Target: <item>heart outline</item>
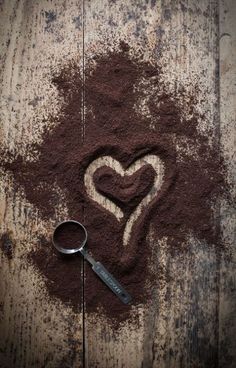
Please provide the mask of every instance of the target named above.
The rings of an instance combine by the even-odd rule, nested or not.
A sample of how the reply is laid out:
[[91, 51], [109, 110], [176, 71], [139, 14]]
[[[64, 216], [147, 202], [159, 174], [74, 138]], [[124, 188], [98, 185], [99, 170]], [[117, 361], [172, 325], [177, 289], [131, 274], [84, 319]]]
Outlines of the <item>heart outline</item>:
[[141, 157], [136, 160], [129, 166], [125, 170], [122, 164], [111, 156], [101, 156], [93, 160], [86, 169], [84, 176], [84, 182], [87, 194], [89, 197], [115, 216], [119, 223], [121, 222], [124, 216], [123, 212], [115, 203], [105, 196], [101, 194], [96, 190], [93, 179], [93, 175], [98, 168], [104, 166], [108, 166], [123, 176], [127, 173], [131, 175], [144, 165], [149, 164], [152, 166], [156, 173], [153, 186], [149, 192], [141, 201], [131, 214], [126, 222], [123, 237], [123, 246], [127, 246], [131, 237], [133, 227], [142, 213], [143, 207], [147, 207], [157, 195], [163, 184], [164, 172], [164, 164], [158, 155], [151, 154], [147, 154]]

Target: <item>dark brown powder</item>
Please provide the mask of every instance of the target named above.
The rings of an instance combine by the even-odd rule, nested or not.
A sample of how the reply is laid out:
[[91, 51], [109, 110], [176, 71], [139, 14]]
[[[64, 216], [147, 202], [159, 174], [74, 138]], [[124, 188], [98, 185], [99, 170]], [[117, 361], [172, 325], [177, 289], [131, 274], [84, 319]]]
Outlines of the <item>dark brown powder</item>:
[[79, 248], [82, 244], [85, 239], [85, 234], [83, 229], [79, 225], [69, 222], [68, 223], [64, 223], [59, 226], [55, 231], [54, 236], [54, 243], [59, 246], [63, 248], [70, 249]]
[[105, 166], [97, 169], [95, 172], [93, 177], [96, 190], [108, 198], [109, 198], [123, 210], [124, 214], [128, 217], [132, 211], [149, 192], [153, 186], [154, 180], [156, 173], [151, 165], [144, 165], [132, 175], [124, 175], [123, 177], [112, 169]]
[[[215, 222], [213, 206], [216, 200], [223, 192], [224, 182], [223, 165], [220, 157], [218, 142], [209, 145], [207, 136], [198, 131], [199, 116], [195, 110], [196, 98], [191, 95], [188, 104], [188, 109], [192, 114], [192, 118], [186, 119], [181, 112], [180, 96], [184, 96], [184, 89], [177, 94], [164, 92], [160, 69], [148, 63], [129, 57], [129, 47], [123, 44], [120, 51], [95, 59], [97, 67], [87, 68], [85, 75], [85, 101], [86, 111], [84, 124], [81, 117], [82, 83], [78, 66], [74, 63], [69, 64], [52, 79], [64, 101], [59, 119], [50, 118], [57, 124], [52, 131], [45, 131], [42, 144], [32, 147], [39, 152], [39, 158], [33, 162], [29, 162], [19, 155], [10, 159], [5, 153], [5, 169], [11, 171], [15, 178], [15, 185], [23, 187], [27, 199], [38, 208], [44, 219], [55, 217], [54, 206], [61, 199], [51, 189], [56, 183], [65, 193], [70, 218], [83, 222], [89, 233], [88, 248], [97, 260], [103, 263], [133, 297], [133, 304], [146, 303], [150, 290], [144, 286], [150, 278], [148, 267], [151, 251], [146, 236], [151, 223], [154, 227], [156, 240], [167, 236], [169, 248], [187, 252], [186, 240], [190, 233], [206, 242], [206, 246], [216, 245], [220, 248], [220, 234]], [[124, 229], [129, 215], [152, 186], [155, 175], [153, 168], [145, 165], [131, 177], [121, 177], [110, 168], [101, 166], [94, 174], [94, 182], [97, 190], [115, 202], [125, 213], [121, 221], [88, 197], [84, 182], [84, 175], [87, 167], [95, 159], [104, 155], [109, 155], [120, 162], [125, 170], [137, 159], [147, 154], [157, 154], [165, 164], [164, 182], [161, 189], [133, 226], [131, 237], [128, 245], [124, 250], [122, 241]], [[46, 276], [46, 284], [50, 294], [57, 297], [78, 311], [81, 303], [81, 283], [79, 277], [80, 256], [69, 257], [57, 255], [50, 242], [46, 246], [39, 243], [37, 250], [30, 255], [31, 259], [42, 274]], [[90, 266], [86, 266], [86, 276], [84, 293], [87, 313], [102, 307], [105, 314], [115, 321], [121, 321], [128, 317], [130, 307], [123, 305], [91, 271]], [[145, 98], [145, 87], [138, 83], [143, 79], [153, 87], [154, 93], [146, 103], [150, 114], [148, 118], [140, 113], [137, 102]]]
[[1, 248], [3, 253], [9, 260], [13, 258], [13, 243], [9, 234], [7, 233], [3, 233], [0, 238], [0, 248]]

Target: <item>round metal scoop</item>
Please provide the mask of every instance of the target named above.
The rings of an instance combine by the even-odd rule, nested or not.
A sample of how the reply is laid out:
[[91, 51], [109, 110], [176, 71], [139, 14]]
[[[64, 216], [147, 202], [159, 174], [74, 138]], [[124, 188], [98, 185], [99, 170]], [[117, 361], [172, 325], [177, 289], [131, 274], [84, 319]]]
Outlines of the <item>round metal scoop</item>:
[[[118, 297], [123, 303], [128, 304], [132, 298], [120, 284], [106, 269], [100, 262], [96, 262], [93, 258], [87, 251], [85, 247], [88, 237], [87, 230], [80, 222], [72, 220], [68, 220], [60, 223], [57, 226], [54, 230], [52, 240], [54, 247], [60, 252], [64, 254], [72, 254], [80, 252], [83, 256], [92, 266], [93, 271], [97, 274], [100, 278]], [[59, 233], [63, 234], [63, 230], [66, 230], [67, 227], [73, 225], [75, 229], [78, 226], [78, 232], [83, 232], [84, 236], [82, 240], [80, 240], [80, 244], [73, 245], [73, 248], [63, 246], [58, 242], [57, 237]]]

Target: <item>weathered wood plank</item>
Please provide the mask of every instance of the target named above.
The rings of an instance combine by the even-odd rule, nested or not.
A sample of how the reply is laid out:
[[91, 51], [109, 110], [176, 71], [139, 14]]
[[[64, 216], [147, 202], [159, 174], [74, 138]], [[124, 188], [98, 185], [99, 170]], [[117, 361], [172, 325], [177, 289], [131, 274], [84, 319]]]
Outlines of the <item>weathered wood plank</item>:
[[[189, 238], [189, 251], [185, 254], [170, 254], [164, 240], [153, 245], [153, 268], [157, 274], [157, 278], [152, 303], [147, 307], [140, 306], [140, 322], [138, 327], [125, 323], [117, 332], [98, 315], [86, 315], [85, 326], [85, 348], [86, 366], [107, 367], [212, 367], [218, 366], [218, 315], [219, 281], [219, 261], [214, 249], [210, 249], [196, 239]], [[218, 55], [218, 1], [212, 1], [151, 1], [145, 3], [141, 1], [110, 1], [85, 1], [85, 66], [94, 55], [117, 49], [120, 40], [127, 41], [135, 54], [140, 52], [146, 60], [154, 61], [162, 67], [169, 91], [175, 91], [181, 83], [191, 92], [198, 82], [198, 99], [199, 103], [197, 107], [205, 116], [200, 125], [204, 131], [211, 127], [218, 134], [219, 128], [217, 59]], [[159, 284], [158, 269], [164, 270], [164, 284]], [[150, 226], [149, 241], [153, 244], [151, 226]]]
[[[12, 248], [12, 260], [1, 252], [0, 301], [1, 308], [0, 333], [0, 364], [2, 368], [19, 367], [80, 367], [83, 361], [82, 315], [74, 313], [60, 302], [49, 297], [45, 286], [44, 279], [27, 259], [28, 253], [40, 245], [39, 237], [50, 238], [53, 224], [64, 218], [66, 209], [58, 202], [57, 218], [50, 222], [42, 221], [38, 213], [26, 200], [23, 193], [15, 193], [11, 185], [12, 179], [4, 177], [1, 182], [1, 234], [8, 234], [2, 239], [4, 247]], [[82, 29], [79, 22], [82, 18], [82, 1], [38, 1], [20, 0], [20, 1], [0, 1], [1, 67], [1, 144], [14, 152], [20, 152], [27, 156], [25, 143], [38, 141], [47, 121], [47, 116], [51, 113], [56, 114], [59, 106], [57, 92], [50, 82], [51, 71], [66, 60], [78, 55], [82, 58]], [[78, 283], [83, 281], [78, 274]]]
[[[125, 41], [131, 46], [134, 53], [143, 53], [146, 61], [153, 57], [153, 50], [156, 45], [155, 27], [160, 16], [161, 4], [156, 4], [156, 8], [149, 3], [145, 4], [141, 1], [121, 1], [111, 2], [110, 1], [85, 1], [84, 18], [84, 42], [85, 68], [95, 55], [102, 55], [110, 51], [116, 51], [119, 47], [120, 41]], [[141, 367], [143, 363], [143, 352], [146, 329], [144, 327], [144, 310], [142, 305], [138, 306], [140, 316], [139, 321], [139, 327], [124, 323], [118, 331], [114, 330], [112, 326], [99, 312], [91, 314], [86, 313], [86, 271], [85, 274], [85, 367], [125, 367], [134, 368]], [[120, 215], [120, 211], [114, 204], [109, 201], [108, 208], [118, 219]], [[107, 159], [107, 164], [113, 167], [112, 159]], [[85, 135], [86, 133], [86, 127], [89, 123], [86, 118], [85, 113]], [[97, 168], [103, 164], [101, 158], [97, 163]], [[121, 175], [123, 171], [118, 167], [114, 167]], [[97, 202], [100, 203], [98, 195]], [[90, 187], [90, 192], [94, 189]], [[146, 38], [143, 36], [146, 32]]]
[[[206, 246], [193, 239], [189, 239], [189, 250], [187, 254], [173, 256], [165, 252], [163, 245], [156, 245], [156, 251], [157, 267], [166, 269], [166, 284], [163, 290], [157, 290], [156, 304], [161, 305], [155, 315], [155, 322], [153, 330], [153, 349], [146, 353], [146, 366], [161, 367], [178, 367], [182, 366], [213, 367], [217, 366], [218, 326], [217, 322], [218, 294], [218, 261], [213, 249], [209, 250]], [[199, 100], [201, 100], [200, 110], [207, 115], [206, 121], [201, 123], [202, 129], [216, 125], [216, 132], [218, 123], [217, 116], [217, 77], [216, 73], [217, 65], [217, 2], [201, 1], [197, 3], [190, 1], [180, 3], [173, 9], [172, 4], [165, 2], [164, 13], [167, 9], [171, 9], [172, 18], [166, 21], [163, 16], [160, 27], [165, 30], [163, 45], [163, 59], [167, 65], [166, 72], [167, 78], [174, 80], [182, 81], [186, 84], [194, 85], [194, 79], [199, 83]]]
[[[233, 258], [220, 261], [213, 249], [209, 249], [196, 239], [189, 238], [189, 253], [171, 255], [164, 239], [154, 245], [152, 233], [154, 229], [151, 223], [148, 238], [153, 247], [152, 267], [157, 276], [152, 302], [148, 308], [139, 305], [139, 327], [127, 322], [116, 332], [99, 313], [85, 314], [85, 352], [83, 345], [83, 318], [47, 295], [43, 278], [27, 261], [27, 254], [36, 247], [38, 236], [49, 237], [54, 223], [42, 221], [31, 205], [27, 203], [22, 193], [13, 193], [10, 177], [2, 181], [0, 194], [1, 202], [1, 233], [8, 233], [3, 240], [6, 248], [13, 248], [13, 258], [9, 260], [5, 254], [1, 254], [0, 287], [0, 359], [3, 367], [72, 367], [83, 366], [83, 351], [86, 367], [215, 367], [219, 366], [233, 367], [235, 363], [235, 267], [235, 252], [232, 247]], [[84, 41], [85, 65], [96, 55], [118, 47], [120, 40], [125, 40], [130, 44], [134, 53], [142, 53], [145, 59], [161, 65], [170, 91], [174, 91], [182, 83], [191, 92], [197, 80], [199, 87], [198, 94], [199, 104], [198, 109], [205, 114], [205, 120], [201, 122], [201, 129], [215, 128], [216, 135], [221, 132], [221, 142], [229, 167], [229, 181], [233, 175], [232, 166], [233, 136], [235, 87], [232, 82], [235, 71], [235, 3], [231, 0], [220, 1], [220, 53], [221, 61], [220, 95], [221, 99], [219, 127], [219, 82], [217, 74], [219, 52], [218, 47], [218, 1], [148, 1], [119, 0], [112, 2], [105, 0], [84, 1], [84, 14], [82, 1], [69, 0], [38, 1], [1, 1], [0, 29], [1, 41], [1, 141], [7, 147], [27, 155], [24, 143], [38, 141], [45, 126], [45, 117], [58, 111], [57, 92], [49, 83], [51, 70], [70, 58], [79, 56], [82, 70], [83, 39], [83, 21], [84, 17]], [[232, 245], [233, 223], [232, 210], [222, 206], [222, 229]], [[64, 218], [67, 208], [58, 208], [58, 220]], [[114, 205], [108, 204], [111, 211], [119, 216]], [[159, 269], [165, 279], [160, 283], [158, 277]], [[85, 135], [87, 121], [85, 113]]]
[[[235, 18], [236, 20], [236, 5], [235, 1], [227, 0], [221, 0], [220, 5], [220, 105], [221, 139], [222, 148], [227, 165], [228, 173], [228, 180], [232, 187], [232, 196], [235, 197], [235, 179], [236, 175], [235, 164], [235, 132], [236, 110], [235, 104], [236, 96], [236, 27]], [[236, 221], [234, 208], [223, 203], [221, 210], [221, 225], [224, 236], [229, 246], [230, 257], [222, 257], [220, 272], [220, 287], [219, 310], [219, 367], [234, 367], [236, 360], [236, 285], [235, 274], [236, 276], [236, 253], [235, 248], [236, 244], [235, 237], [235, 225]]]

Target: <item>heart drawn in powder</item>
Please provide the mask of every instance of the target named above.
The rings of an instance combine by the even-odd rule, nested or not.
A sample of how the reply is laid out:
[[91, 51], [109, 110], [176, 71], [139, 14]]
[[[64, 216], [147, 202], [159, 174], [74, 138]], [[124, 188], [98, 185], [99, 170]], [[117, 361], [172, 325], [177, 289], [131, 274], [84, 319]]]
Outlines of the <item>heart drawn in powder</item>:
[[153, 186], [156, 174], [155, 170], [153, 169], [152, 165], [148, 164], [143, 166], [131, 175], [124, 174], [123, 176], [110, 167], [106, 166], [99, 167], [94, 173], [93, 178], [96, 190], [101, 194], [112, 200], [115, 204], [121, 208], [123, 212], [127, 217], [131, 212], [149, 192]]
[[114, 215], [119, 222], [126, 220], [123, 237], [123, 244], [127, 245], [131, 237], [132, 229], [142, 212], [147, 209], [148, 205], [157, 195], [163, 183], [164, 171], [164, 165], [162, 161], [157, 155], [152, 154], [148, 154], [135, 161], [125, 170], [119, 161], [110, 156], [103, 156], [96, 159], [90, 163], [85, 172], [84, 181], [87, 193], [89, 197]]

